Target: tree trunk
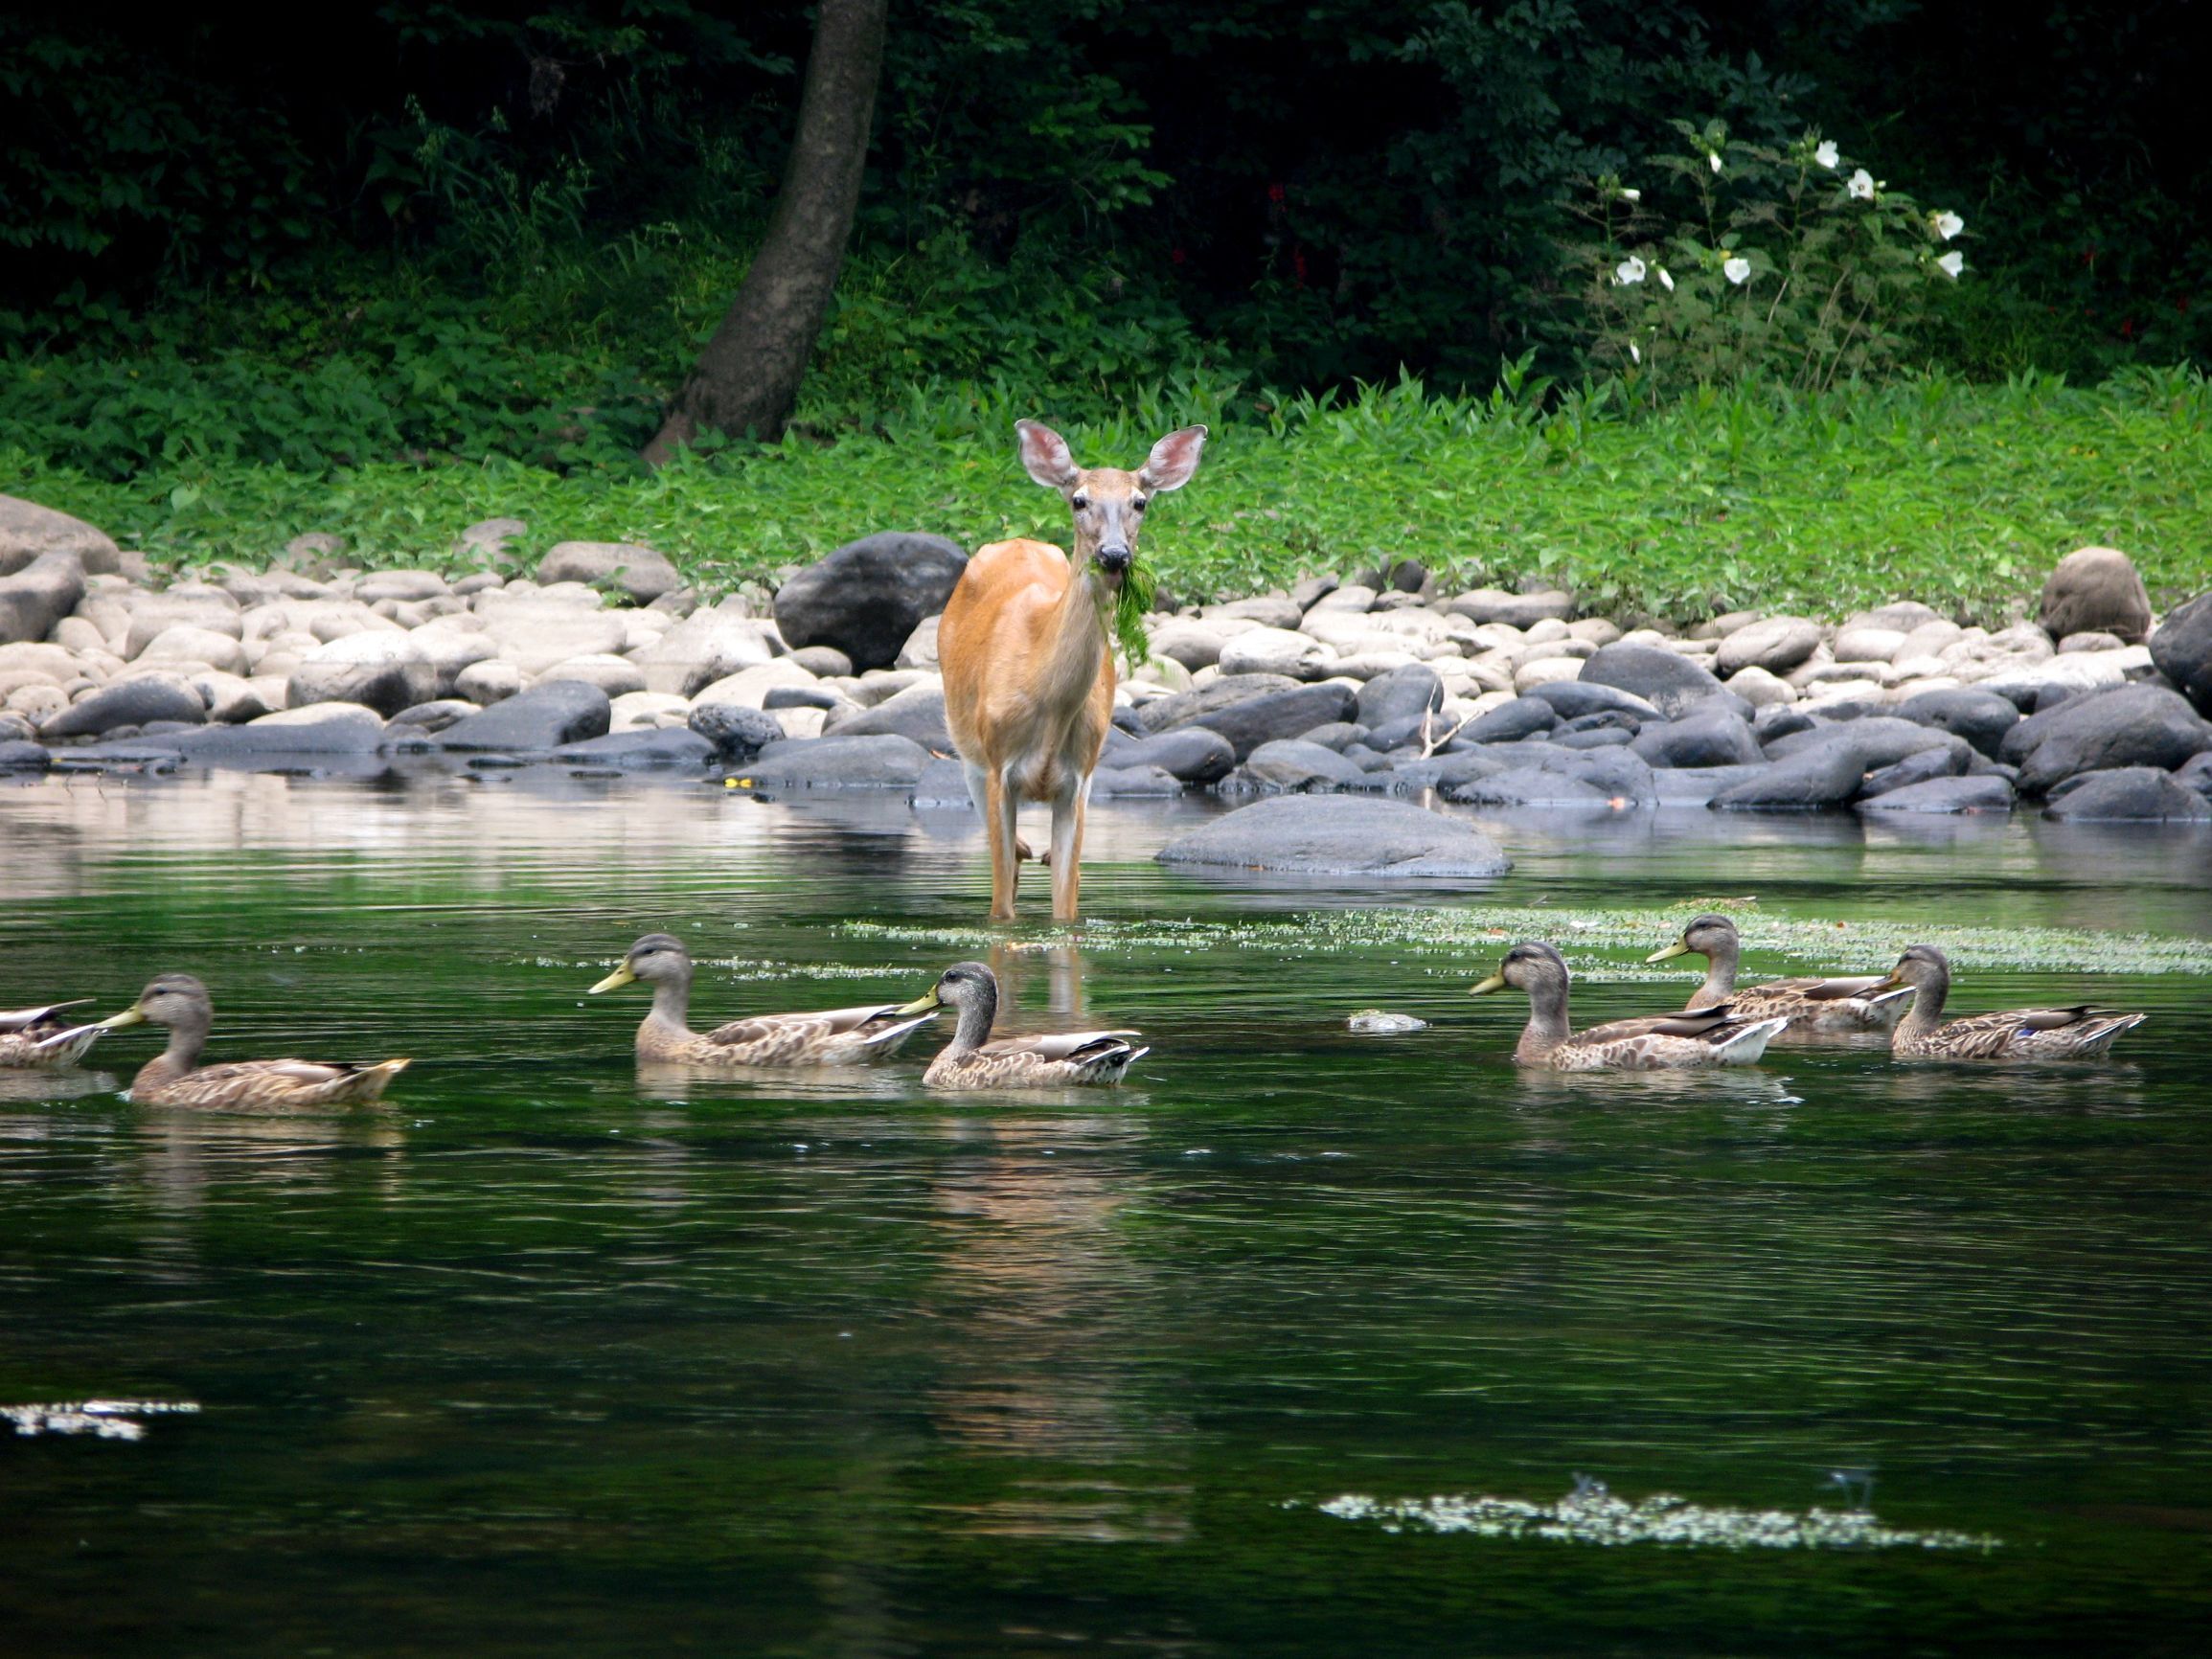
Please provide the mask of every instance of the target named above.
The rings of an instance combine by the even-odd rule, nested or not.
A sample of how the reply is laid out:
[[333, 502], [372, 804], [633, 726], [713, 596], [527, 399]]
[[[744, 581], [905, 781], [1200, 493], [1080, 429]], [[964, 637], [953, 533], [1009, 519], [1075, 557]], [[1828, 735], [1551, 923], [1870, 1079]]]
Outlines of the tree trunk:
[[778, 440], [786, 425], [841, 266], [859, 195], [881, 62], [888, 0], [820, 0], [816, 34], [807, 68], [794, 142], [766, 236], [724, 318], [679, 393], [660, 431], [643, 452], [648, 464], [658, 466], [703, 430]]

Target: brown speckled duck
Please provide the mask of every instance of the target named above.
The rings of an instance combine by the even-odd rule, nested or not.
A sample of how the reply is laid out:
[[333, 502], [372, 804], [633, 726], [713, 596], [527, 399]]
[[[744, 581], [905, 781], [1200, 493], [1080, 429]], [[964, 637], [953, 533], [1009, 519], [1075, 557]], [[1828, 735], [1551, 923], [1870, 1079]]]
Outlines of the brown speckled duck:
[[1691, 920], [1678, 941], [1646, 957], [1653, 964], [1694, 953], [1708, 958], [1707, 976], [1689, 998], [1685, 1009], [1695, 1011], [1724, 1005], [1743, 1017], [1787, 1015], [1790, 1024], [1772, 1040], [1787, 1043], [1870, 1033], [1887, 1033], [1902, 1015], [1910, 993], [1906, 988], [1877, 991], [1884, 976], [1778, 979], [1740, 988], [1736, 984], [1740, 948], [1739, 931], [1728, 916], [1711, 912]]
[[953, 1039], [924, 1073], [924, 1085], [939, 1089], [1008, 1089], [1118, 1083], [1133, 1061], [1149, 1052], [1127, 1041], [1140, 1034], [1132, 1030], [1092, 1031], [989, 1039], [998, 1008], [999, 989], [995, 976], [986, 964], [966, 961], [947, 968], [926, 995], [898, 1011], [902, 1014], [951, 1007], [958, 1016]]
[[164, 1053], [139, 1070], [127, 1097], [139, 1104], [225, 1107], [245, 1105], [300, 1107], [367, 1103], [379, 1098], [392, 1079], [411, 1061], [397, 1057], [371, 1065], [310, 1062], [293, 1059], [258, 1060], [201, 1066], [197, 1062], [212, 1025], [212, 1001], [204, 984], [190, 975], [169, 974], [150, 982], [131, 1008], [100, 1023], [103, 1029], [118, 1029], [149, 1022], [170, 1028], [170, 1040]]
[[641, 981], [653, 986], [653, 1003], [636, 1034], [635, 1049], [641, 1060], [734, 1067], [827, 1065], [861, 1062], [892, 1056], [927, 1018], [903, 1018], [894, 1004], [826, 1011], [763, 1014], [727, 1023], [702, 1034], [688, 1029], [688, 1003], [695, 966], [685, 946], [673, 934], [657, 933], [642, 936], [630, 948], [622, 966], [589, 989], [595, 995]]
[[1892, 1053], [1899, 1056], [1969, 1060], [2065, 1059], [2102, 1057], [2119, 1035], [2146, 1020], [2144, 1013], [2097, 1011], [2086, 1005], [2059, 1009], [2017, 1010], [1975, 1014], [1946, 1023], [1940, 1019], [1951, 979], [1947, 955], [1936, 946], [1919, 943], [1906, 950], [1882, 985], [1908, 988], [1914, 992], [1911, 1008], [1891, 1034]]
[[80, 999], [39, 1008], [0, 1011], [0, 1067], [56, 1069], [71, 1065], [81, 1059], [103, 1034], [103, 1027], [97, 1023], [76, 1024], [61, 1016], [64, 1011], [84, 1006], [93, 999]]
[[1498, 971], [1472, 988], [1471, 995], [1488, 995], [1510, 986], [1524, 989], [1530, 1000], [1530, 1017], [1513, 1055], [1518, 1064], [1567, 1071], [1681, 1069], [1756, 1063], [1772, 1038], [1789, 1023], [1786, 1016], [1745, 1018], [1725, 1004], [1693, 1012], [1612, 1021], [1576, 1034], [1568, 1015], [1569, 972], [1561, 952], [1545, 942], [1523, 942], [1513, 946], [1502, 960]]

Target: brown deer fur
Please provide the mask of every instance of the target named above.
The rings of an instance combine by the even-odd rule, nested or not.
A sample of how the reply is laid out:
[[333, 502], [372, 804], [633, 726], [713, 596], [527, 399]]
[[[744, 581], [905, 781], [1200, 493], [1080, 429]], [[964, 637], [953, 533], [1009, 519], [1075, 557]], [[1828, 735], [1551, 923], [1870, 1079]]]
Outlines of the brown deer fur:
[[1073, 512], [1074, 557], [1034, 539], [987, 544], [972, 557], [946, 606], [938, 635], [948, 727], [986, 829], [992, 862], [992, 920], [1013, 920], [1018, 867], [1015, 815], [1020, 801], [1049, 802], [1053, 811], [1050, 859], [1055, 920], [1071, 921], [1077, 915], [1082, 840], [1089, 787], [1110, 724], [1115, 682], [1109, 637], [1118, 590], [1133, 559], [1146, 501], [1160, 491], [1180, 488], [1195, 472], [1206, 435], [1203, 425], [1180, 429], [1157, 442], [1141, 469], [1078, 468], [1063, 439], [1036, 421], [1016, 422], [1022, 462], [1036, 483], [1061, 492]]

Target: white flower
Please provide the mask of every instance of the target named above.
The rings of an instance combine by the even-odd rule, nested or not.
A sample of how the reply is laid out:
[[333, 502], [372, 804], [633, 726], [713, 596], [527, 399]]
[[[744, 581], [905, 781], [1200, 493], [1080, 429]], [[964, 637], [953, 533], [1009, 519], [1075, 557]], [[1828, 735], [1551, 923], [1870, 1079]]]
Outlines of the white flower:
[[1631, 203], [1640, 201], [1641, 193], [1639, 189], [1624, 188], [1619, 193], [1622, 199]]
[[1875, 197], [1875, 182], [1872, 176], [1864, 168], [1856, 170], [1849, 179], [1847, 188], [1850, 196], [1870, 201]]
[[1832, 140], [1824, 140], [1818, 145], [1813, 152], [1813, 160], [1822, 168], [1832, 170], [1836, 170], [1839, 163], [1839, 152], [1837, 145]]
[[1955, 281], [1960, 277], [1963, 267], [1963, 254], [1955, 250], [1941, 257], [1936, 262], [1939, 268]]
[[1656, 269], [1657, 278], [1666, 290], [1670, 292], [1674, 291], [1676, 286], [1675, 281], [1665, 267], [1659, 265]]
[[1940, 239], [1946, 240], [1951, 239], [1963, 231], [1964, 219], [1953, 212], [1945, 211], [1935, 214], [1931, 222]]
[[1614, 276], [1615, 285], [1630, 285], [1640, 283], [1644, 280], [1647, 268], [1645, 262], [1638, 258], [1630, 256], [1616, 266]]
[[1722, 268], [1725, 276], [1732, 284], [1740, 285], [1746, 282], [1751, 273], [1751, 267], [1747, 260], [1740, 257], [1733, 257], [1724, 261]]
[[1711, 170], [1715, 173], [1719, 173], [1722, 168], [1722, 158], [1718, 152], [1711, 152], [1708, 158]]
[[1632, 361], [1640, 365], [1641, 353], [1637, 345], [1631, 340], [1630, 347]]

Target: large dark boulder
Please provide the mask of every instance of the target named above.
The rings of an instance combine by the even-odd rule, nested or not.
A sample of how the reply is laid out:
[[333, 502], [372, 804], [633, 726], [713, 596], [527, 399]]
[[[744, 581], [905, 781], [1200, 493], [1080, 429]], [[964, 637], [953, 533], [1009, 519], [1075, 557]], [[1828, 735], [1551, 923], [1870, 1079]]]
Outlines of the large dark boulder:
[[38, 743], [21, 739], [0, 738], [0, 770], [45, 770], [51, 765], [51, 752]]
[[1178, 796], [1185, 791], [1182, 782], [1161, 768], [1154, 766], [1110, 768], [1103, 766], [1092, 775], [1091, 797], [1094, 801], [1133, 798], [1158, 798]]
[[2194, 757], [2172, 774], [2176, 783], [2212, 799], [2212, 750]]
[[1609, 798], [1597, 786], [1575, 777], [1535, 766], [1522, 766], [1443, 786], [1440, 792], [1446, 800], [1459, 804], [1495, 808], [1537, 807], [1609, 810]]
[[1632, 751], [1653, 767], [1707, 767], [1756, 763], [1766, 759], [1749, 724], [1731, 711], [1712, 705], [1700, 705], [1679, 720], [1646, 723], [1631, 743]]
[[941, 613], [968, 564], [967, 553], [944, 536], [888, 531], [847, 544], [787, 581], [774, 598], [778, 628], [789, 647], [829, 646], [846, 653], [857, 671], [893, 666], [908, 637], [924, 618]]
[[1965, 751], [1965, 740], [1944, 731], [1892, 716], [1875, 716], [1820, 725], [1768, 742], [1764, 750], [1767, 757], [1780, 761], [1828, 749], [1849, 750], [1862, 772], [1892, 765], [1911, 755], [1933, 748]]
[[2014, 786], [2002, 775], [1993, 774], [1932, 778], [1857, 801], [1854, 809], [1860, 814], [1965, 814], [2008, 813], [2014, 805]]
[[2169, 771], [2212, 746], [2212, 729], [2179, 694], [2159, 685], [2132, 684], [2076, 698], [2053, 712], [2039, 739], [2020, 764], [2019, 788], [2028, 795], [2045, 795], [2065, 779], [2087, 771], [2144, 766]]
[[1213, 730], [1227, 739], [1241, 761], [1264, 742], [1294, 737], [1317, 725], [1350, 718], [1355, 707], [1354, 693], [1340, 683], [1325, 682], [1273, 691], [1200, 715], [1190, 723]]
[[1190, 726], [1136, 739], [1117, 730], [1109, 736], [1101, 764], [1120, 769], [1158, 768], [1186, 784], [1208, 784], [1227, 776], [1237, 763], [1235, 750], [1223, 736], [1205, 727]]
[[687, 718], [688, 728], [708, 740], [725, 761], [740, 764], [749, 762], [765, 745], [786, 740], [782, 724], [764, 711], [734, 703], [710, 703], [694, 706]]
[[1404, 794], [1428, 789], [1440, 789], [1507, 771], [1509, 764], [1493, 754], [1478, 749], [1465, 752], [1447, 752], [1425, 759], [1405, 761], [1394, 766], [1384, 784], [1392, 793]]
[[765, 746], [747, 767], [759, 784], [816, 789], [909, 787], [919, 783], [931, 759], [924, 747], [894, 733], [872, 736], [787, 740]]
[[1373, 877], [1488, 878], [1505, 874], [1512, 865], [1494, 841], [1467, 822], [1429, 811], [1408, 803], [1352, 796], [1286, 795], [1255, 803], [1170, 842], [1155, 857], [1164, 865], [1222, 867]]
[[164, 674], [146, 674], [106, 685], [44, 722], [38, 729], [42, 739], [102, 735], [125, 726], [141, 727], [157, 720], [199, 724], [205, 722], [206, 707], [199, 693], [184, 680]]
[[1653, 702], [1630, 691], [1585, 676], [1584, 680], [1548, 682], [1532, 688], [1527, 696], [1548, 703], [1561, 719], [1574, 719], [1599, 712], [1618, 712], [1641, 720], [1667, 717]]
[[1793, 811], [1824, 810], [1843, 807], [1859, 792], [1865, 768], [1850, 745], [1827, 744], [1776, 762], [1712, 795], [1707, 805], [1714, 810]]
[[2021, 718], [2017, 704], [1997, 693], [1970, 687], [1937, 689], [1918, 693], [1897, 707], [1897, 716], [1950, 732], [1966, 739], [1980, 753], [1995, 758], [2005, 737]]
[[703, 736], [681, 726], [617, 732], [561, 746], [553, 752], [554, 761], [572, 764], [630, 770], [673, 768], [700, 768], [718, 761], [717, 746]]
[[1933, 746], [1866, 775], [1861, 792], [1862, 800], [1938, 779], [1959, 775], [1966, 771], [1973, 752], [1962, 746], [1955, 750]]
[[2129, 557], [2115, 549], [2087, 546], [2064, 557], [2047, 579], [2041, 596], [2041, 625], [2055, 641], [2083, 632], [2105, 631], [2131, 645], [2142, 641], [2149, 630], [2152, 616], [2146, 586]]
[[43, 554], [13, 573], [0, 577], [0, 644], [44, 641], [57, 621], [71, 614], [85, 593], [85, 571], [76, 552], [63, 551]]
[[1525, 694], [1490, 709], [1462, 728], [1448, 746], [1453, 751], [1479, 744], [1512, 742], [1539, 733], [1548, 732], [1560, 722], [1560, 715], [1549, 699]]
[[122, 557], [113, 539], [91, 524], [27, 500], [0, 494], [0, 576], [11, 575], [42, 557], [58, 554], [75, 556], [83, 575], [118, 574]]
[[1644, 699], [1668, 718], [1676, 717], [1698, 700], [1722, 692], [1722, 685], [1710, 671], [1676, 652], [1657, 647], [1622, 642], [1603, 647], [1585, 661], [1578, 680], [1583, 683], [1609, 686]]
[[1442, 707], [1445, 695], [1442, 680], [1434, 670], [1419, 662], [1392, 669], [1366, 681], [1356, 696], [1356, 721], [1376, 730], [1408, 719], [1418, 722], [1425, 714]]
[[2212, 818], [2212, 802], [2176, 781], [2170, 773], [2151, 766], [2132, 766], [2081, 772], [2050, 794], [2045, 816], [2063, 820], [2204, 821]]
[[[1607, 809], [1649, 807], [1657, 804], [1658, 792], [1651, 766], [1624, 746], [1584, 752], [1550, 744], [1520, 745], [1519, 763], [1510, 769], [1440, 786], [1446, 800], [1494, 807], [1585, 807]], [[1502, 746], [1490, 751], [1494, 756], [1507, 756], [1513, 751]]]
[[2156, 669], [2184, 693], [2200, 712], [2212, 716], [2212, 592], [2200, 596], [2176, 608], [2148, 639], [2150, 652]]
[[855, 737], [893, 734], [904, 737], [939, 754], [951, 755], [953, 747], [946, 723], [945, 693], [940, 685], [916, 685], [900, 692], [880, 703], [847, 714], [835, 710], [824, 723], [821, 737]]
[[449, 750], [517, 752], [545, 751], [606, 734], [611, 726], [610, 701], [605, 693], [585, 681], [558, 679], [534, 686], [476, 715], [465, 717], [440, 735], [441, 745]]

